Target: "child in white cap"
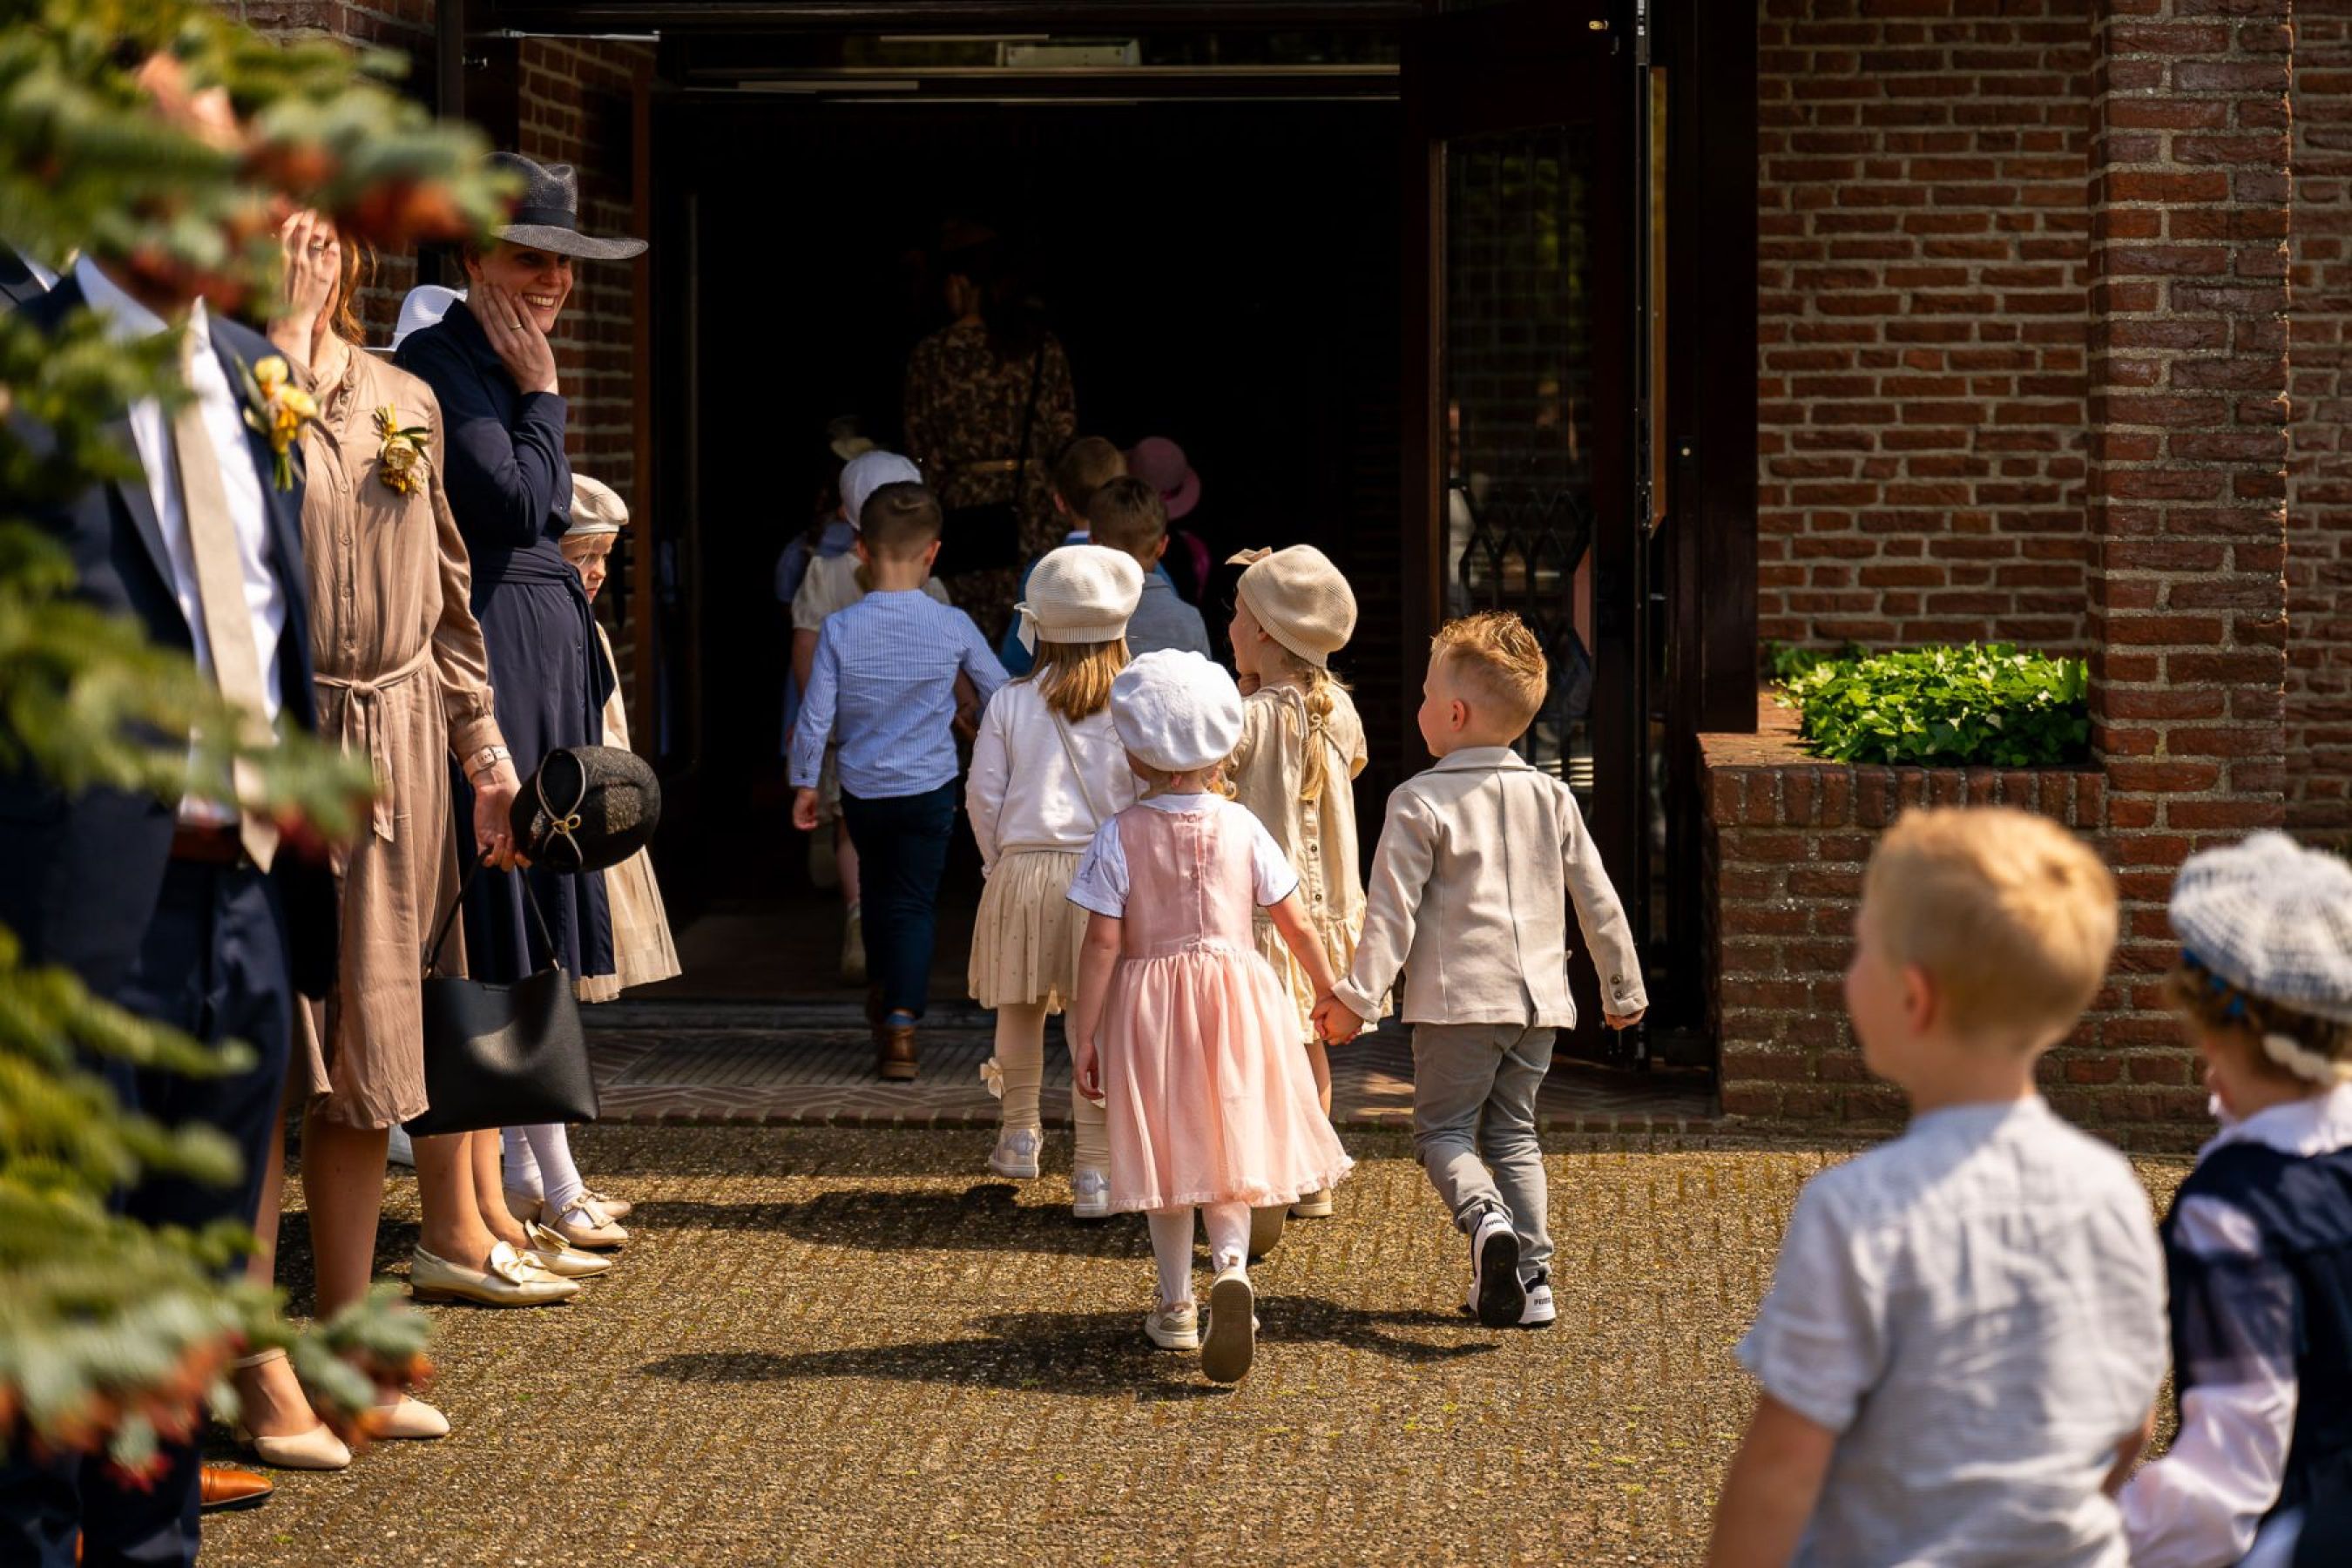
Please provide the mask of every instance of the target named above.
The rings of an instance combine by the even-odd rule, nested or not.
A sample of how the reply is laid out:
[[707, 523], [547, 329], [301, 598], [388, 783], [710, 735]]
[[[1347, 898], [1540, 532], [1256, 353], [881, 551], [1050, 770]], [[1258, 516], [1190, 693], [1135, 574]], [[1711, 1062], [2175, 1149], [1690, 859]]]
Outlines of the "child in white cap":
[[[1330, 671], [1328, 661], [1349, 641], [1358, 616], [1354, 595], [1338, 567], [1318, 550], [1303, 545], [1240, 552], [1228, 563], [1244, 565], [1229, 637], [1245, 702], [1242, 737], [1230, 764], [1238, 800], [1263, 822], [1301, 876], [1300, 900], [1323, 952], [1336, 973], [1348, 972], [1362, 925], [1365, 905], [1352, 784], [1368, 762], [1363, 727], [1344, 684]], [[1326, 1114], [1330, 1109], [1330, 1074], [1325, 1048], [1310, 1020], [1318, 993], [1269, 921], [1256, 921], [1256, 945], [1285, 980], [1293, 1001], [1297, 1037], [1304, 1046]], [[1328, 1193], [1306, 1193], [1289, 1212], [1299, 1218], [1322, 1217], [1333, 1213]], [[1279, 1214], [1261, 1227], [1261, 1249], [1279, 1234]]]
[[[1087, 918], [1067, 898], [1078, 860], [1104, 822], [1133, 803], [1138, 789], [1109, 711], [1113, 681], [1129, 661], [1124, 631], [1142, 588], [1142, 570], [1124, 552], [1080, 543], [1052, 550], [1034, 568], [1016, 612], [1018, 642], [1032, 659], [1030, 673], [997, 690], [981, 719], [966, 788], [966, 806], [987, 878], [975, 924], [970, 967], [971, 994], [996, 1013], [995, 1053], [982, 1074], [1003, 1100], [1000, 1137], [988, 1164], [999, 1175], [1020, 1180], [1039, 1175], [1045, 1019], [1074, 1002]], [[1101, 1102], [1074, 1093], [1073, 1213], [1082, 1220], [1108, 1215], [1108, 1152]]]
[[2225, 1563], [2344, 1563], [2344, 1510], [2352, 1507], [2352, 866], [2273, 832], [2191, 857], [2177, 879], [2168, 913], [2183, 951], [2167, 983], [2169, 998], [2187, 1026], [2223, 1126], [2179, 1189], [2164, 1226], [2179, 1432], [2167, 1456], [2139, 1470], [2120, 1496], [2135, 1568], [2195, 1568]]
[[[864, 599], [871, 585], [871, 574], [861, 563], [853, 545], [848, 553], [812, 558], [792, 602], [792, 671], [797, 691], [806, 692], [821, 629], [826, 617]], [[840, 973], [845, 983], [855, 984], [866, 981], [857, 854], [841, 819], [837, 746], [829, 746], [825, 753], [818, 788], [820, 835], [830, 834], [845, 910]], [[920, 483], [920, 471], [905, 457], [871, 447], [845, 462], [838, 482], [841, 517], [856, 531], [865, 502], [886, 483]], [[923, 582], [922, 592], [942, 605], [950, 603], [946, 590], [935, 576]]]
[[[1078, 1093], [1107, 1095], [1112, 1210], [1147, 1213], [1158, 1267], [1158, 1299], [1144, 1328], [1160, 1348], [1201, 1348], [1203, 1373], [1214, 1382], [1237, 1382], [1253, 1361], [1256, 1324], [1246, 1264], [1252, 1208], [1289, 1205], [1304, 1192], [1326, 1190], [1349, 1169], [1297, 1047], [1295, 1012], [1281, 981], [1253, 947], [1252, 914], [1265, 908], [1319, 990], [1332, 985], [1335, 975], [1298, 897], [1299, 878], [1257, 818], [1217, 792], [1224, 762], [1242, 734], [1242, 695], [1224, 670], [1195, 653], [1168, 649], [1138, 658], [1114, 681], [1112, 721], [1146, 796], [1103, 824], [1081, 860], [1068, 897], [1089, 912], [1070, 1039]], [[1191, 1275], [1195, 1208], [1204, 1221], [1215, 1271], [1205, 1336], [1200, 1329]]]

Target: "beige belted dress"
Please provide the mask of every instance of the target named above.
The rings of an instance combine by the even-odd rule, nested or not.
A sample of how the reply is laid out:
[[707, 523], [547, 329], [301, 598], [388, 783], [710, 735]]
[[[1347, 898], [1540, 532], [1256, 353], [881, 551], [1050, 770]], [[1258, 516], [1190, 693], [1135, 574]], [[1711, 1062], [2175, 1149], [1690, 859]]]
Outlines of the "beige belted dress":
[[[648, 851], [641, 847], [625, 861], [606, 871], [606, 898], [612, 927], [615, 973], [581, 976], [574, 984], [582, 1002], [615, 1000], [624, 989], [659, 982], [680, 974], [681, 968]], [[623, 692], [609, 636], [600, 621], [596, 627], [602, 656], [614, 671], [614, 685], [603, 710], [604, 745], [621, 750], [630, 749]]]
[[[301, 438], [306, 472], [302, 522], [320, 735], [373, 762], [380, 793], [353, 841], [333, 852], [342, 911], [338, 979], [323, 1006], [301, 1009], [299, 1065], [328, 1121], [355, 1127], [385, 1127], [425, 1110], [420, 984], [425, 946], [458, 888], [461, 847], [451, 802], [449, 763], [500, 742], [483, 637], [469, 605], [470, 561], [441, 487], [442, 414], [425, 382], [356, 348], [335, 383], [315, 387], [321, 415]], [[378, 411], [389, 407], [397, 426], [429, 428], [428, 460], [415, 467], [415, 488], [404, 495], [385, 484]], [[464, 973], [463, 931], [453, 929], [440, 956], [439, 973]]]
[[[1299, 873], [1298, 897], [1337, 975], [1347, 974], [1362, 925], [1365, 906], [1352, 783], [1369, 761], [1362, 724], [1347, 691], [1335, 684], [1329, 688], [1333, 709], [1319, 725], [1312, 721], [1304, 694], [1287, 684], [1262, 686], [1244, 700], [1243, 738], [1227, 764], [1237, 800], [1259, 818]], [[1258, 948], [1284, 981], [1295, 1005], [1302, 1041], [1313, 1041], [1314, 987], [1265, 912], [1260, 909], [1253, 921]], [[1326, 748], [1325, 784], [1317, 801], [1301, 800], [1305, 749], [1310, 743]]]

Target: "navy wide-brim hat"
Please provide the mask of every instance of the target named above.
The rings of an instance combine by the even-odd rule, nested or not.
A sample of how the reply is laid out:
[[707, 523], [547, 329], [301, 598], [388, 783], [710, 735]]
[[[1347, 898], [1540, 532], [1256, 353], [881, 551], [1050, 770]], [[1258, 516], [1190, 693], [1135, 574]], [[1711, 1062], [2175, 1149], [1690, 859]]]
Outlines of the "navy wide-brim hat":
[[661, 811], [661, 788], [650, 766], [633, 752], [604, 746], [575, 746], [550, 751], [516, 796], [509, 816], [518, 851], [537, 866], [559, 872], [602, 870], [621, 863], [645, 847], [657, 827]]
[[523, 183], [523, 190], [509, 212], [508, 224], [492, 230], [496, 237], [518, 245], [582, 258], [615, 259], [636, 257], [648, 248], [646, 240], [630, 237], [595, 237], [581, 232], [578, 226], [578, 186], [575, 170], [569, 164], [542, 165], [519, 154], [497, 151], [486, 156], [485, 166], [515, 174]]

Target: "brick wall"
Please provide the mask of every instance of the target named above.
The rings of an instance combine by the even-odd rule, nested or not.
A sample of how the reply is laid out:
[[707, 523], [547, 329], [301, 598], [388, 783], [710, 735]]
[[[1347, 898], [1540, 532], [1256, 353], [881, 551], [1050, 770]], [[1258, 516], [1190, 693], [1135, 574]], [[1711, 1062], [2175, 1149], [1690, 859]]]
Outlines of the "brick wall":
[[2138, 0], [2132, 16], [2104, 16], [2095, 26], [2090, 512], [2093, 749], [2108, 774], [2106, 852], [2127, 904], [2118, 968], [2146, 977], [2168, 966], [2173, 951], [2162, 907], [2179, 862], [2196, 847], [2282, 821], [2284, 636], [2287, 0], [2232, 0], [2224, 16], [2204, 0]]
[[[1722, 1110], [1727, 1120], [1761, 1124], [1827, 1123], [1874, 1131], [1898, 1126], [1906, 1114], [1898, 1093], [1867, 1075], [1845, 1016], [1842, 989], [1862, 874], [1876, 835], [1906, 807], [1922, 804], [2005, 804], [2037, 812], [2104, 842], [2111, 801], [2098, 769], [2034, 771], [1853, 767], [1822, 763], [1802, 754], [1789, 714], [1767, 706], [1756, 734], [1702, 736], [1710, 1024], [1718, 1041]], [[2061, 1113], [2136, 1148], [2179, 1149], [2205, 1135], [2205, 1098], [2176, 1025], [2161, 1009], [2158, 976], [2120, 967], [2080, 1029], [2043, 1059], [2042, 1089]]]
[[1769, 640], [1879, 645], [1997, 637], [2071, 652], [2084, 647], [2084, 474], [2089, 0], [1906, 0], [1900, 5], [1760, 0], [1759, 631]]
[[2352, 331], [2347, 329], [2352, 311], [2352, 3], [2308, 4], [2296, 6], [2291, 107], [2293, 176], [2290, 237], [2290, 399], [2288, 483], [2285, 816], [2299, 834], [2340, 842], [2352, 836], [2352, 443], [2344, 433], [2352, 415]]

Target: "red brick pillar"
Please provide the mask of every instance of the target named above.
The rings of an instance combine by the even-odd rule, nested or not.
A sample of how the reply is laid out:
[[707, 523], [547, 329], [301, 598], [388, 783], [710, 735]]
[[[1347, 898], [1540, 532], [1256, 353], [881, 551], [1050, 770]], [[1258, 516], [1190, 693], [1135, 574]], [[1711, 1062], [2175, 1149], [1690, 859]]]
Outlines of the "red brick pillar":
[[2094, 25], [2090, 377], [2089, 594], [2094, 747], [2107, 770], [2111, 853], [2129, 904], [2123, 968], [2142, 976], [2169, 961], [2161, 906], [2178, 861], [2200, 842], [2282, 822], [2284, 764], [2284, 528], [2290, 0], [2096, 0]]

